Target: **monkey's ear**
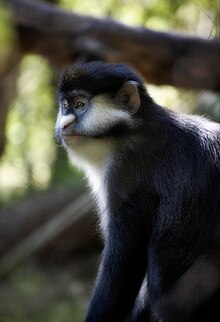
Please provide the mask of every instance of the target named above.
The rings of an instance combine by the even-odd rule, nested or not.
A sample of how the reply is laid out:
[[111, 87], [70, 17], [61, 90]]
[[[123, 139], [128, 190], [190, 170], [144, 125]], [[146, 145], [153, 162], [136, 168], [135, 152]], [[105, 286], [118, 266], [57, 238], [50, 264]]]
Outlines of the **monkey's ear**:
[[117, 94], [117, 98], [119, 99], [120, 104], [129, 111], [130, 114], [133, 115], [138, 111], [140, 104], [140, 99], [138, 90], [137, 86], [138, 84], [134, 81], [126, 81], [119, 90]]

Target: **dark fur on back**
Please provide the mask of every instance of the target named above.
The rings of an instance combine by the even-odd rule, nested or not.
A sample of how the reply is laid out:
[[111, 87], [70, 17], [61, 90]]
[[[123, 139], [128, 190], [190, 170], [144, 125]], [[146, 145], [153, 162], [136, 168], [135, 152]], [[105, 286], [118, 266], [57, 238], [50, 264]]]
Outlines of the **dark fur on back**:
[[[220, 281], [220, 187], [220, 130], [216, 124], [215, 129], [210, 129], [210, 122], [202, 118], [177, 114], [153, 105], [144, 112], [145, 120], [141, 125], [141, 129], [138, 135], [126, 145], [115, 157], [116, 168], [109, 168], [109, 194], [111, 198], [111, 208], [116, 210], [120, 215], [116, 215], [119, 227], [128, 227], [124, 210], [118, 209], [118, 205], [129, 209], [128, 221], [136, 216], [134, 230], [131, 229], [131, 240], [126, 241], [128, 249], [129, 243], [133, 243], [138, 230], [140, 242], [138, 249], [145, 246], [148, 250], [147, 263], [148, 289], [141, 301], [149, 297], [152, 308], [158, 303], [158, 299], [163, 297], [175, 284], [180, 277], [202, 256], [207, 257], [213, 252], [212, 264], [217, 275], [214, 281]], [[169, 322], [189, 321], [198, 322], [204, 318], [208, 321], [218, 321], [220, 317], [220, 285], [217, 284], [211, 297], [207, 297], [207, 301], [191, 309], [195, 299], [188, 294], [188, 301], [183, 308], [181, 302], [172, 303], [159, 312], [166, 312], [162, 321]], [[149, 310], [145, 306], [133, 321], [148, 321]], [[113, 244], [117, 243], [117, 235], [114, 231], [111, 235], [114, 240]], [[186, 283], [193, 284], [193, 279], [189, 273], [189, 279]], [[204, 285], [212, 279], [207, 275]], [[139, 264], [140, 273], [144, 263]], [[206, 286], [201, 286], [203, 292]]]

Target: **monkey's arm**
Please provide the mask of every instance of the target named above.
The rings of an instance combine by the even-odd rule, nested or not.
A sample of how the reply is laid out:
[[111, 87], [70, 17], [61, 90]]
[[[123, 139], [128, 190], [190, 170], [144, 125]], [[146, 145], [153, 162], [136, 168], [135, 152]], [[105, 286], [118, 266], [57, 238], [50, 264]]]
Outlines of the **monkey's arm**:
[[147, 256], [146, 251], [147, 247], [146, 224], [142, 218], [146, 218], [137, 205], [132, 206], [130, 201], [129, 205], [125, 205], [111, 214], [108, 236], [106, 242], [94, 292], [90, 304], [87, 316], [85, 322], [119, 322], [124, 321], [131, 311], [133, 307], [136, 297], [145, 275], [147, 266]]

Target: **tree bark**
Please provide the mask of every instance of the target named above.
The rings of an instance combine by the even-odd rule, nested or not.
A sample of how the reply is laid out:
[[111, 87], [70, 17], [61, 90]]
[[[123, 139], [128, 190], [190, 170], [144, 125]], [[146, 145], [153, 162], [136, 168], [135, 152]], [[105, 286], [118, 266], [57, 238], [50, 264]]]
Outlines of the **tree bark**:
[[159, 85], [166, 84], [181, 87], [195, 89], [208, 89], [218, 91], [220, 90], [220, 68], [219, 64], [220, 50], [220, 44], [219, 39], [207, 40], [196, 37], [192, 37], [169, 33], [158, 32], [143, 28], [133, 28], [109, 19], [99, 19], [87, 16], [82, 16], [62, 10], [57, 7], [50, 4], [43, 3], [27, 0], [13, 0], [6, 2], [13, 14], [13, 20], [19, 34], [20, 46], [24, 52], [31, 52], [38, 53], [47, 57], [59, 69], [67, 65], [72, 63], [77, 59], [101, 59], [108, 62], [121, 62], [129, 64], [142, 74], [146, 81]]

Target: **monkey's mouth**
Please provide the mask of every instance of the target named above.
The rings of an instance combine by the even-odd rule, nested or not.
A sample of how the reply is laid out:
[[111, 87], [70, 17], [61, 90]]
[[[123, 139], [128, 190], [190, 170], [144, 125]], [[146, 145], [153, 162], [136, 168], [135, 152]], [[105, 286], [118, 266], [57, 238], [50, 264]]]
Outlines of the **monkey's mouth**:
[[77, 133], [67, 134], [63, 133], [62, 136], [63, 137], [82, 137], [83, 135]]
[[65, 128], [61, 130], [60, 131], [60, 135], [64, 138], [80, 137], [83, 136], [82, 134], [77, 131], [76, 131], [73, 129], [71, 129], [67, 127], [68, 128]]

